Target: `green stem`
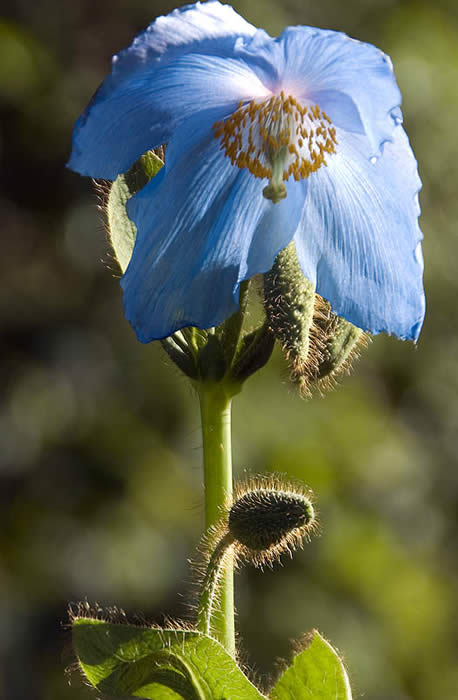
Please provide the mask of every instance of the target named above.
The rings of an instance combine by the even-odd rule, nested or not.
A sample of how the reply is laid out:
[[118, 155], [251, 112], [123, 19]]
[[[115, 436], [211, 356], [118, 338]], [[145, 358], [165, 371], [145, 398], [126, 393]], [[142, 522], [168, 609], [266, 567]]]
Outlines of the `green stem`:
[[[223, 383], [215, 383], [205, 382], [200, 385], [199, 391], [202, 427], [205, 485], [205, 514], [207, 530], [221, 519], [223, 509], [232, 498], [231, 418], [231, 402], [232, 396]], [[235, 656], [234, 604], [233, 569], [232, 560], [228, 558], [219, 577], [219, 594], [213, 607], [211, 627], [213, 635], [225, 648], [230, 655]]]

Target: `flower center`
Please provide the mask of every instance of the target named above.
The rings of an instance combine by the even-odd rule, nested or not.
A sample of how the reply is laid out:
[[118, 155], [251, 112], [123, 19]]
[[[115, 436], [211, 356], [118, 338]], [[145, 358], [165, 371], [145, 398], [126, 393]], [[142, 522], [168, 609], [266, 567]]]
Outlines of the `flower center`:
[[328, 115], [316, 105], [303, 107], [293, 96], [285, 96], [283, 90], [280, 94], [263, 101], [240, 102], [236, 111], [224, 121], [216, 122], [213, 126], [215, 137], [221, 140], [222, 148], [233, 164], [241, 168], [247, 168], [256, 178], [269, 178], [269, 184], [263, 191], [264, 196], [276, 203], [287, 196], [284, 182], [292, 176], [295, 180], [306, 179], [323, 165], [327, 165], [324, 155], [335, 153], [336, 132]]

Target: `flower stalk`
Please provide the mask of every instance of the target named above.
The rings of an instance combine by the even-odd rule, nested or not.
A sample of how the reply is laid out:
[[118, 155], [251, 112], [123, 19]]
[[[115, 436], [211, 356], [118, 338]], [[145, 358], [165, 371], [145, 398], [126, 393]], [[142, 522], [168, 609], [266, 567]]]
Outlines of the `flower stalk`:
[[231, 551], [233, 549], [234, 539], [231, 533], [227, 532], [217, 543], [211, 554], [202, 584], [197, 621], [197, 629], [204, 634], [209, 635], [212, 633], [214, 611], [219, 599], [218, 589], [220, 585], [222, 575], [226, 572], [234, 560]]
[[[231, 405], [232, 395], [223, 383], [200, 383], [199, 393], [202, 429], [205, 490], [205, 513], [206, 529], [214, 527], [220, 519], [222, 510], [232, 498], [232, 461], [231, 438]], [[212, 634], [224, 647], [231, 656], [235, 656], [234, 599], [233, 566], [230, 558], [223, 563], [223, 569], [218, 577], [220, 582], [218, 594], [214, 604], [215, 587], [211, 588], [212, 601], [208, 601], [213, 612], [211, 623]], [[210, 621], [204, 614], [207, 633], [210, 628]], [[198, 617], [202, 622], [202, 612]]]

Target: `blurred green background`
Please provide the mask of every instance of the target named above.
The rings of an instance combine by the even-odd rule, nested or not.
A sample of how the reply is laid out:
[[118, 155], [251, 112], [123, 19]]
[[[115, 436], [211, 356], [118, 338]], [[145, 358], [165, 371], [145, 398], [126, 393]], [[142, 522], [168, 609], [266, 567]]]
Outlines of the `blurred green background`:
[[[65, 170], [73, 123], [110, 67], [111, 54], [128, 45], [138, 31], [174, 5], [160, 0], [10, 0], [0, 24], [1, 293], [0, 504], [0, 697], [9, 700], [84, 700], [94, 696], [74, 673], [64, 674], [72, 663], [66, 612], [67, 602], [86, 598], [161, 622], [161, 614], [186, 616], [184, 597], [191, 581], [187, 558], [192, 556], [203, 527], [201, 453], [197, 402], [185, 380], [169, 365], [157, 345], [140, 345], [122, 315], [120, 288], [90, 180]], [[281, 358], [276, 356], [266, 370], [250, 380], [234, 405], [234, 458], [237, 473], [278, 471], [301, 478], [317, 493], [322, 535], [275, 572], [244, 570], [237, 577], [238, 623], [245, 663], [255, 678], [275, 676], [277, 657], [288, 658], [292, 640], [316, 626], [344, 653], [356, 696], [372, 700], [452, 700], [458, 698], [457, 556], [458, 319], [456, 314], [458, 242], [458, 6], [455, 0], [427, 3], [390, 0], [280, 0], [244, 0], [233, 4], [247, 19], [276, 35], [288, 24], [309, 24], [337, 29], [378, 45], [392, 56], [404, 99], [405, 124], [420, 164], [428, 314], [418, 347], [386, 337], [376, 337], [350, 376], [326, 398], [303, 403], [288, 386]]]

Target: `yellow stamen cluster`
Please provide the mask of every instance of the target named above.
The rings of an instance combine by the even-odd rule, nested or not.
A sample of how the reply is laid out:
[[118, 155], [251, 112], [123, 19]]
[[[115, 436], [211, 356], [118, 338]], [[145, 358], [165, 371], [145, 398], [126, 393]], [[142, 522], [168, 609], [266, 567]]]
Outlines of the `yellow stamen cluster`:
[[335, 129], [328, 115], [317, 106], [302, 106], [293, 96], [285, 96], [284, 91], [263, 101], [253, 100], [247, 104], [239, 103], [237, 110], [224, 121], [216, 122], [213, 126], [215, 137], [221, 140], [221, 147], [234, 165], [240, 168], [247, 168], [256, 177], [274, 179], [281, 178], [286, 182], [292, 175], [296, 181], [305, 178], [326, 164], [325, 155], [334, 153], [337, 142]]

